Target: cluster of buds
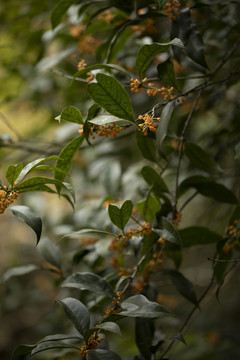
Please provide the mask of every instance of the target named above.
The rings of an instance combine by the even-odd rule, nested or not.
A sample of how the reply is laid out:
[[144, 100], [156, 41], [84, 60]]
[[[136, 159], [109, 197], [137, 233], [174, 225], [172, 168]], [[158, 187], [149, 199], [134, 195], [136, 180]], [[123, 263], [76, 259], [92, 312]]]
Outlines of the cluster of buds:
[[229, 226], [227, 232], [228, 237], [229, 235], [229, 240], [224, 244], [223, 249], [224, 252], [227, 253], [231, 250], [235, 248], [236, 246], [240, 244], [239, 237], [240, 234], [239, 233], [240, 231], [238, 225], [239, 220], [235, 220], [232, 225]]
[[106, 318], [113, 313], [119, 313], [121, 311], [120, 300], [124, 297], [122, 291], [118, 291], [116, 294], [116, 297], [113, 297], [112, 303], [113, 304], [108, 306], [106, 312], [105, 310], [104, 319]]
[[86, 54], [90, 54], [94, 55], [96, 51], [96, 50], [101, 43], [101, 40], [95, 39], [92, 35], [88, 35], [86, 36], [81, 36], [78, 43], [78, 47], [81, 52], [82, 53]]
[[134, 283], [133, 282], [132, 287], [133, 291], [139, 293], [143, 291], [145, 284], [145, 282], [143, 278], [141, 277], [137, 279], [136, 279]]
[[7, 187], [8, 186], [3, 186], [0, 191], [0, 214], [4, 213], [5, 209], [14, 202], [15, 199], [17, 199], [19, 192], [17, 191], [11, 190], [9, 191]]
[[141, 22], [142, 23], [135, 25], [133, 25], [129, 28], [134, 32], [140, 32], [141, 34], [146, 33], [153, 33], [157, 32], [157, 29], [154, 24], [154, 20], [152, 18], [148, 18]]
[[[147, 136], [147, 131], [149, 130], [153, 132], [156, 132], [157, 128], [157, 125], [152, 117], [148, 114], [147, 114], [143, 116], [141, 115], [137, 118], [140, 120], [144, 120], [144, 122], [140, 124], [139, 125], [144, 136]], [[159, 117], [155, 119], [158, 121], [161, 121], [161, 118]]]
[[97, 333], [95, 331], [89, 338], [86, 345], [81, 346], [80, 351], [80, 355], [85, 358], [89, 351], [96, 348], [100, 342], [101, 343], [103, 341], [103, 337], [99, 338]]
[[181, 1], [179, 0], [169, 0], [165, 5], [165, 10], [170, 19], [174, 20], [175, 21], [177, 16], [179, 16], [180, 11]]
[[147, 82], [148, 80], [149, 79], [145, 78], [141, 81], [140, 81], [137, 79], [135, 79], [131, 78], [130, 87], [131, 91], [135, 93], [139, 93], [140, 91], [144, 90], [143, 84]]
[[151, 234], [152, 230], [150, 224], [145, 221], [141, 224], [141, 226], [138, 225], [136, 228], [131, 228], [127, 231], [126, 232], [125, 237], [126, 239], [130, 239], [134, 236], [140, 236], [147, 235]]
[[73, 26], [70, 29], [70, 35], [75, 38], [78, 38], [85, 30], [85, 25], [81, 24]]
[[84, 59], [82, 59], [82, 60], [78, 62], [78, 67], [77, 65], [78, 71], [80, 71], [87, 67], [87, 65]]
[[106, 10], [102, 12], [103, 13], [98, 14], [97, 18], [100, 20], [104, 20], [107, 24], [110, 24], [112, 22], [113, 18], [112, 11], [109, 9]]
[[112, 136], [116, 137], [118, 133], [119, 133], [124, 130], [124, 127], [120, 126], [113, 122], [113, 123], [105, 125], [99, 126], [95, 125], [96, 133], [99, 136], [106, 136], [104, 137]]
[[158, 88], [157, 89], [153, 83], [149, 83], [148, 85], [149, 87], [147, 91], [147, 94], [150, 96], [155, 96], [159, 94], [161, 94], [164, 98], [165, 102], [166, 101], [170, 99], [172, 99], [176, 96], [173, 95], [174, 87], [172, 87], [168, 86], [167, 88], [163, 86], [164, 87]]
[[178, 229], [178, 227], [180, 223], [182, 220], [182, 213], [179, 212], [179, 214], [177, 211], [174, 217], [171, 221], [172, 224], [174, 225], [175, 229]]

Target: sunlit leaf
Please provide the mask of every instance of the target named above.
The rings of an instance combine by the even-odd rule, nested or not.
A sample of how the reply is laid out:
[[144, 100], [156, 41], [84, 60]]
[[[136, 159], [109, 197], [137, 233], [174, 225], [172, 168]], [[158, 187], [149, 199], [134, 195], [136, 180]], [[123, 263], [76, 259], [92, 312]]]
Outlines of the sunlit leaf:
[[23, 164], [21, 163], [19, 164], [14, 166], [12, 165], [9, 166], [6, 173], [6, 178], [11, 186], [13, 186], [13, 185], [21, 172], [23, 168]]
[[126, 200], [122, 205], [120, 208], [116, 205], [113, 205], [111, 203], [108, 207], [108, 212], [110, 219], [114, 225], [118, 226], [117, 227], [123, 231], [126, 225], [130, 218], [132, 212], [133, 206], [131, 200]]
[[136, 206], [138, 210], [139, 210], [143, 217], [147, 222], [151, 222], [153, 219], [157, 211], [159, 210], [160, 206], [159, 202], [156, 198], [156, 197], [150, 194], [149, 195], [146, 200], [143, 201], [138, 203], [137, 204]]

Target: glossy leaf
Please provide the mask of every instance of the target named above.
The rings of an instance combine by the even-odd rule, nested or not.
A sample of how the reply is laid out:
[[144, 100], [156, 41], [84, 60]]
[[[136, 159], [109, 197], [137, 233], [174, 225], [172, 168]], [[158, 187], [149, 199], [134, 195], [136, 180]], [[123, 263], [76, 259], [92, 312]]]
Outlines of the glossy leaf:
[[104, 349], [97, 349], [95, 350], [91, 350], [87, 355], [87, 360], [121, 360], [121, 358], [119, 355], [112, 351]]
[[155, 139], [152, 138], [148, 136], [144, 136], [141, 131], [136, 131], [136, 138], [138, 147], [142, 154], [144, 158], [145, 158], [153, 162], [157, 162], [156, 143]]
[[197, 245], [203, 245], [207, 244], [216, 243], [221, 240], [222, 237], [218, 234], [207, 228], [198, 226], [191, 226], [193, 227], [188, 227], [184, 229], [182, 229], [178, 231], [182, 240], [183, 247], [189, 247]]
[[62, 254], [60, 248], [52, 241], [50, 239], [45, 237], [45, 239], [44, 237], [39, 245], [38, 249], [41, 254], [46, 261], [60, 269], [62, 265]]
[[51, 22], [53, 30], [57, 25], [59, 25], [63, 17], [66, 13], [69, 7], [74, 4], [78, 2], [77, 0], [61, 0], [54, 9], [51, 15]]
[[11, 278], [15, 276], [21, 276], [27, 274], [36, 270], [40, 269], [39, 266], [32, 264], [26, 264], [28, 265], [14, 267], [8, 270], [4, 273], [2, 277], [2, 281], [5, 282], [9, 280]]
[[150, 45], [144, 45], [139, 49], [136, 60], [136, 69], [138, 72], [140, 77], [142, 77], [147, 68], [150, 64], [153, 58], [157, 55], [164, 52], [167, 52], [171, 46], [177, 46], [182, 48], [184, 47], [180, 39], [175, 38], [171, 41], [167, 43], [154, 43]]
[[84, 331], [88, 329], [90, 324], [90, 316], [88, 311], [83, 303], [78, 300], [74, 298], [69, 297], [61, 300], [57, 300], [57, 301], [62, 307], [68, 319], [70, 320], [81, 335], [85, 332]]
[[174, 109], [175, 104], [174, 101], [170, 101], [165, 106], [161, 114], [161, 120], [159, 124], [158, 125], [156, 133], [156, 145], [159, 152], [163, 155], [164, 155], [163, 148], [163, 142], [166, 137], [168, 130], [169, 123]]
[[153, 321], [152, 319], [140, 318], [136, 318], [135, 330], [136, 338], [136, 343], [140, 352], [143, 356], [145, 360], [151, 360], [152, 358], [152, 354], [151, 347], [153, 339], [154, 330]]
[[[84, 140], [84, 136], [79, 136], [68, 143], [62, 150], [59, 155], [59, 158], [57, 162], [56, 167], [64, 172], [64, 173], [56, 171], [55, 174], [55, 179], [62, 181], [64, 180], [71, 166], [72, 160], [74, 155], [79, 148], [82, 144]], [[60, 191], [61, 187], [60, 185], [57, 185], [57, 190]]]
[[164, 270], [163, 272], [167, 275], [168, 275], [174, 285], [180, 294], [195, 305], [198, 305], [198, 301], [197, 299], [195, 290], [193, 285], [191, 281], [190, 281], [184, 276], [179, 272], [175, 270]]
[[11, 210], [16, 217], [20, 220], [26, 223], [35, 233], [37, 237], [37, 245], [39, 241], [41, 236], [42, 228], [42, 223], [41, 218], [33, 214], [29, 208], [25, 206], [15, 205], [11, 206], [10, 205], [7, 209]]
[[157, 194], [162, 194], [162, 192], [169, 192], [168, 188], [166, 184], [161, 177], [154, 169], [149, 166], [144, 166], [141, 171], [141, 174], [146, 182], [151, 186], [153, 186], [153, 190], [155, 190]]
[[134, 123], [134, 117], [132, 105], [129, 95], [123, 87], [116, 79], [111, 76], [99, 73], [96, 77], [98, 83], [90, 83], [88, 86], [88, 90], [89, 94], [94, 101], [96, 103], [107, 111], [111, 114], [115, 116], [129, 121]]
[[179, 196], [180, 196], [186, 192], [189, 188], [194, 188], [201, 194], [207, 197], [213, 198], [215, 200], [220, 202], [227, 203], [236, 204], [237, 200], [233, 192], [226, 188], [224, 185], [217, 183], [209, 178], [202, 176], [198, 175], [200, 176], [193, 176], [186, 179], [180, 184], [179, 189]]
[[186, 142], [184, 152], [188, 158], [191, 163], [196, 167], [209, 173], [218, 173], [222, 171], [222, 170], [212, 157], [208, 154], [200, 147], [194, 143], [190, 142]]
[[123, 231], [126, 225], [130, 218], [132, 212], [133, 206], [131, 200], [126, 200], [122, 205], [120, 208], [116, 205], [114, 205], [110, 204], [108, 207], [108, 212], [111, 222]]
[[112, 123], [122, 122], [126, 124], [129, 122], [127, 121], [111, 115], [100, 115], [95, 117], [91, 120], [89, 120], [89, 122], [94, 124], [100, 126]]
[[120, 315], [131, 317], [156, 318], [163, 316], [172, 316], [172, 313], [168, 310], [157, 303], [155, 302], [150, 301], [143, 295], [139, 294], [130, 297], [126, 300], [122, 302], [121, 306], [123, 310], [123, 311], [120, 312]]
[[84, 272], [77, 272], [68, 277], [63, 283], [62, 286], [65, 287], [76, 288], [82, 290], [87, 290], [97, 294], [102, 294], [106, 295], [111, 298], [114, 296], [114, 292], [108, 282], [96, 274], [92, 273]]
[[107, 322], [109, 321], [102, 323], [98, 325], [97, 329], [100, 329], [105, 330], [111, 332], [120, 336], [122, 336], [122, 335], [119, 325], [114, 322]]
[[159, 80], [166, 86], [173, 86], [176, 90], [177, 86], [175, 73], [174, 64], [172, 58], [168, 58], [167, 60], [161, 63], [157, 66], [158, 76]]
[[34, 345], [21, 345], [17, 347], [16, 347], [13, 352], [11, 358], [11, 360], [25, 360], [27, 355], [31, 353], [32, 349], [36, 346]]
[[6, 178], [11, 186], [13, 186], [13, 185], [21, 172], [23, 168], [23, 164], [22, 163], [18, 163], [20, 164], [14, 166], [12, 165], [9, 166], [6, 173]]
[[77, 108], [74, 106], [68, 106], [64, 108], [60, 115], [55, 118], [57, 120], [60, 122], [61, 121], [65, 121], [73, 123], [82, 124], [84, 124], [83, 118], [81, 113], [78, 108]]
[[103, 69], [108, 71], [109, 72], [113, 71], [111, 70], [116, 70], [116, 71], [124, 73], [128, 75], [128, 72], [122, 67], [118, 65], [114, 64], [94, 64], [96, 65], [89, 66], [79, 71], [75, 74], [73, 79], [77, 78], [75, 77], [80, 77], [80, 78], [84, 76], [89, 72], [93, 71], [94, 70]]
[[160, 236], [174, 244], [181, 246], [181, 240], [180, 236], [178, 232], [174, 227], [172, 223], [166, 218], [164, 217], [162, 217], [158, 220], [157, 225], [157, 229], [156, 227], [152, 230]]

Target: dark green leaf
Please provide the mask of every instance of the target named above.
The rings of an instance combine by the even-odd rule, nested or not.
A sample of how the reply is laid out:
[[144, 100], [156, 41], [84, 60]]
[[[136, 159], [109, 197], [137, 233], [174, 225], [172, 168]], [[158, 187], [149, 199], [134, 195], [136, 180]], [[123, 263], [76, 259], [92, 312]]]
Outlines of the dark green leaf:
[[74, 298], [69, 297], [61, 300], [57, 300], [58, 303], [62, 306], [65, 313], [68, 319], [70, 320], [81, 335], [85, 332], [84, 331], [88, 329], [90, 324], [90, 316], [88, 311], [83, 303], [78, 300]]
[[77, 108], [74, 106], [68, 106], [64, 108], [60, 115], [55, 118], [57, 120], [60, 122], [61, 121], [65, 121], [73, 123], [82, 124], [84, 124], [83, 118], [81, 113], [78, 108]]
[[38, 159], [32, 162], [27, 164], [22, 170], [18, 177], [17, 176], [16, 182], [18, 183], [29, 173], [34, 170], [40, 165], [44, 163], [50, 161], [59, 159], [58, 158], [58, 156], [50, 156], [50, 157]]
[[161, 177], [154, 169], [149, 166], [144, 166], [141, 171], [141, 173], [145, 181], [151, 186], [153, 186], [153, 190], [156, 191], [157, 194], [161, 196], [162, 192], [166, 192], [168, 193], [169, 191], [167, 186]]
[[179, 272], [175, 270], [163, 270], [163, 272], [169, 276], [172, 282], [180, 294], [195, 305], [198, 305], [198, 302], [193, 284], [185, 277]]
[[218, 173], [222, 171], [222, 170], [212, 157], [206, 153], [203, 149], [194, 143], [190, 142], [186, 142], [185, 144], [185, 148], [184, 152], [188, 158], [191, 163], [196, 167], [209, 173]]
[[172, 313], [168, 310], [160, 305], [158, 303], [149, 301], [144, 295], [139, 294], [130, 297], [126, 300], [122, 302], [121, 306], [123, 310], [119, 314], [122, 315], [132, 317], [154, 318], [157, 318], [163, 316], [172, 316]]
[[221, 240], [221, 236], [218, 234], [212, 231], [207, 228], [198, 226], [193, 226], [178, 231], [182, 240], [183, 246], [184, 247], [189, 247], [197, 245], [203, 245], [212, 243], [216, 243]]
[[13, 185], [21, 172], [23, 168], [23, 164], [22, 163], [18, 163], [20, 164], [14, 166], [10, 165], [7, 170], [6, 174], [6, 178], [11, 186], [13, 187]]
[[51, 22], [53, 30], [57, 25], [59, 25], [63, 17], [66, 13], [69, 7], [74, 4], [78, 2], [77, 0], [61, 0], [54, 9], [51, 15]]
[[38, 249], [41, 254], [46, 261], [60, 269], [61, 269], [62, 261], [62, 254], [59, 247], [52, 241], [51, 240], [47, 238], [43, 238], [40, 243]]
[[112, 351], [103, 349], [97, 349], [95, 350], [91, 350], [87, 355], [87, 360], [121, 360], [121, 358], [119, 355]]
[[31, 353], [32, 349], [36, 346], [34, 345], [21, 345], [17, 347], [16, 347], [12, 354], [11, 359], [12, 360], [24, 360], [26, 359], [26, 355]]
[[161, 120], [159, 124], [158, 125], [156, 133], [156, 143], [158, 151], [163, 155], [164, 155], [163, 148], [163, 142], [167, 134], [168, 130], [169, 123], [174, 109], [175, 104], [174, 101], [171, 101], [167, 103], [167, 104], [163, 109], [161, 116]]
[[25, 222], [35, 233], [37, 237], [37, 245], [39, 241], [41, 236], [42, 228], [42, 223], [41, 218], [33, 214], [29, 208], [25, 206], [16, 205], [14, 206], [9, 206], [8, 209], [12, 211], [15, 216], [19, 219]]
[[131, 122], [134, 122], [134, 117], [132, 105], [129, 95], [123, 87], [116, 79], [111, 76], [99, 73], [96, 77], [98, 83], [90, 83], [88, 86], [88, 90], [89, 94], [94, 101], [100, 106], [113, 115]]
[[84, 338], [80, 335], [76, 335], [60, 334], [55, 334], [53, 335], [49, 335], [45, 337], [38, 342], [38, 344], [49, 341], [53, 341], [70, 340], [78, 340], [78, 341], [83, 339]]
[[226, 188], [224, 185], [217, 183], [209, 178], [202, 176], [193, 176], [184, 180], [180, 185], [178, 191], [179, 196], [180, 196], [186, 192], [189, 188], [195, 188], [199, 193], [203, 195], [214, 199], [219, 202], [235, 204], [237, 203], [237, 200], [233, 192]]
[[107, 322], [102, 323], [98, 325], [97, 329], [100, 329], [105, 330], [111, 332], [120, 336], [122, 336], [122, 335], [119, 325], [113, 322], [111, 322], [107, 321]]
[[231, 215], [229, 222], [228, 226], [229, 225], [231, 225], [235, 222], [234, 221], [238, 220], [237, 221], [240, 219], [240, 204], [238, 204], [235, 208], [232, 214]]
[[166, 86], [173, 86], [176, 90], [177, 86], [175, 74], [174, 65], [172, 58], [168, 58], [167, 60], [157, 66], [158, 76], [161, 82], [162, 83]]
[[181, 41], [181, 40], [176, 38], [171, 41], [167, 43], [154, 43], [150, 45], [144, 45], [139, 49], [136, 60], [136, 69], [138, 72], [140, 77], [142, 77], [145, 71], [150, 64], [153, 58], [160, 53], [167, 52], [172, 45], [180, 47], [184, 47]]
[[31, 356], [32, 356], [40, 352], [41, 352], [52, 349], [70, 348], [76, 350], [77, 348], [73, 345], [68, 344], [54, 341], [50, 341], [46, 342], [40, 343], [35, 346], [31, 352]]
[[180, 246], [181, 244], [181, 240], [180, 236], [178, 232], [174, 227], [172, 223], [166, 218], [164, 217], [162, 217], [158, 220], [157, 227], [158, 228], [154, 228], [153, 231], [168, 241]]
[[62, 285], [64, 287], [71, 287], [76, 288], [82, 290], [87, 290], [97, 294], [102, 294], [106, 295], [111, 298], [114, 296], [114, 292], [108, 282], [99, 276], [93, 273], [83, 272], [82, 273], [78, 272], [73, 274], [64, 281]]
[[146, 200], [145, 200], [136, 204], [137, 208], [140, 212], [142, 216], [147, 222], [151, 222], [153, 219], [160, 206], [159, 202], [156, 198], [156, 197], [149, 194], [149, 195]]
[[126, 200], [122, 205], [120, 208], [116, 205], [114, 205], [110, 204], [108, 208], [108, 212], [111, 222], [123, 231], [126, 225], [130, 218], [132, 212], [133, 206], [131, 200]]
[[144, 136], [141, 131], [136, 131], [136, 138], [138, 147], [142, 154], [144, 158], [145, 158], [153, 162], [157, 162], [157, 155], [156, 150], [155, 139], [152, 138], [148, 136]]
[[29, 273], [36, 270], [40, 269], [39, 266], [32, 264], [28, 264], [23, 266], [14, 267], [8, 270], [4, 273], [2, 277], [2, 281], [4, 282], [8, 281], [11, 277], [16, 276], [21, 276]]
[[144, 357], [144, 359], [149, 360], [153, 359], [152, 358], [151, 346], [153, 339], [154, 330], [153, 321], [152, 319], [140, 318], [136, 318], [135, 332], [136, 342], [137, 345], [140, 352]]

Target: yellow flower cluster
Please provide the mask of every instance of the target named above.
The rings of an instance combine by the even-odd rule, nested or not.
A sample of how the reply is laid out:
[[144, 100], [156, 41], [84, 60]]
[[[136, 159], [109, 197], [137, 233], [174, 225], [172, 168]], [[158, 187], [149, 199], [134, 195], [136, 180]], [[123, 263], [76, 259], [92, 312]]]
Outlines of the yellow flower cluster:
[[173, 98], [173, 96], [172, 94], [174, 90], [174, 87], [170, 87], [170, 86], [166, 88], [167, 87], [156, 88], [154, 84], [153, 83], [149, 83], [148, 85], [149, 87], [147, 91], [147, 94], [150, 96], [155, 96], [159, 94], [161, 94], [164, 98], [165, 101]]
[[[149, 130], [153, 132], [156, 132], [157, 128], [157, 125], [152, 117], [151, 118], [149, 114], [147, 114], [143, 116], [141, 115], [137, 118], [140, 120], [144, 120], [144, 122], [140, 124], [139, 125], [140, 128], [144, 136], [147, 136], [147, 131]], [[159, 117], [155, 120], [159, 121], [162, 119]]]
[[236, 246], [240, 244], [240, 242], [238, 238], [240, 234], [239, 233], [239, 228], [237, 228], [237, 223], [238, 225], [239, 220], [235, 220], [233, 224], [228, 227], [227, 233], [229, 237], [229, 240], [224, 244], [223, 249], [224, 252], [227, 253], [231, 250], [235, 248]]
[[142, 84], [148, 81], [148, 79], [146, 78], [143, 79], [141, 83], [138, 79], [135, 79], [131, 78], [130, 87], [131, 91], [135, 93], [139, 93], [140, 91], [144, 90], [144, 88]]
[[116, 294], [116, 297], [113, 297], [112, 304], [112, 306], [109, 305], [106, 310], [104, 315], [104, 319], [108, 317], [110, 314], [115, 313], [119, 313], [121, 311], [120, 300], [120, 299], [124, 297], [122, 291], [118, 291]]
[[78, 71], [80, 71], [87, 67], [87, 64], [86, 64], [84, 59], [82, 59], [82, 60], [78, 62], [78, 67], [77, 65]]
[[103, 340], [103, 338], [99, 338], [97, 333], [95, 331], [89, 338], [86, 345], [81, 346], [80, 351], [80, 355], [85, 358], [89, 351], [96, 348], [100, 342], [101, 343]]
[[101, 40], [95, 38], [91, 35], [86, 35], [88, 36], [81, 36], [78, 43], [78, 47], [81, 52], [82, 53], [86, 54], [90, 54], [94, 55], [96, 51], [96, 50], [101, 43]]
[[97, 16], [97, 17], [99, 20], [103, 20], [108, 24], [110, 24], [112, 22], [113, 18], [112, 11], [109, 9], [108, 9], [104, 11]]
[[148, 18], [141, 22], [142, 23], [135, 25], [133, 25], [129, 28], [134, 32], [139, 32], [143, 34], [144, 33], [153, 33], [157, 32], [157, 29], [154, 24], [154, 20], [152, 18]]
[[165, 10], [170, 19], [174, 20], [175, 21], [177, 16], [179, 16], [180, 11], [181, 1], [179, 0], [169, 0], [165, 5]]
[[176, 229], [177, 229], [179, 225], [182, 220], [182, 213], [178, 212], [180, 213], [177, 212], [174, 217], [171, 221], [175, 228]]
[[70, 29], [70, 35], [75, 38], [77, 38], [83, 33], [85, 29], [85, 25], [80, 24], [78, 25], [72, 26]]
[[[97, 135], [102, 137], [103, 136], [107, 137], [112, 136], [116, 137], [118, 133], [119, 133], [124, 130], [124, 127], [120, 126], [113, 122], [113, 123], [101, 126], [95, 125], [92, 127], [89, 126], [88, 130], [89, 132], [89, 136], [91, 136], [93, 140], [95, 137], [93, 133], [95, 132]], [[78, 130], [78, 132], [81, 136], [84, 135], [84, 125], [82, 124], [80, 125], [81, 129]]]
[[8, 190], [7, 186], [4, 186], [0, 191], [0, 214], [4, 213], [5, 209], [11, 204], [13, 203], [15, 199], [17, 199], [19, 191], [8, 191]]

